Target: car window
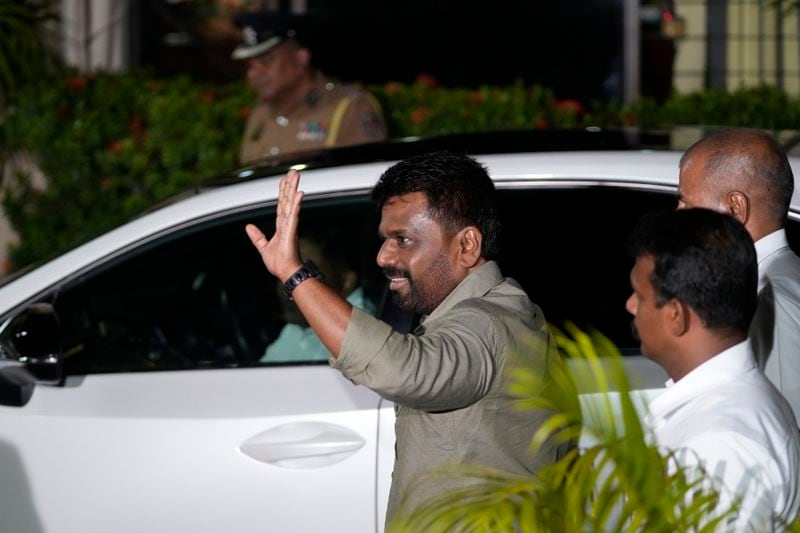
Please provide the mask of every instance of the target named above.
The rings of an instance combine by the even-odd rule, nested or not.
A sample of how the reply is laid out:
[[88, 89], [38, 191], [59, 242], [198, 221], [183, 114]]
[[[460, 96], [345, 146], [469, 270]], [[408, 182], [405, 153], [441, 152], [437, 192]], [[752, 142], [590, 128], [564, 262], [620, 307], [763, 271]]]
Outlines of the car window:
[[[274, 208], [267, 208], [210, 221], [167, 235], [88, 274], [61, 289], [53, 300], [60, 322], [66, 374], [230, 367], [327, 361], [328, 354], [300, 320], [275, 280], [267, 271], [243, 230], [246, 222], [255, 222], [270, 236], [274, 227]], [[374, 314], [379, 309], [384, 285], [374, 260], [377, 243], [374, 209], [364, 197], [310, 202], [304, 207], [301, 234], [314, 241], [316, 249], [311, 253], [332, 285], [347, 276], [350, 289], [345, 296]], [[318, 250], [330, 256], [323, 258]]]
[[[255, 222], [271, 236], [275, 209], [265, 208], [201, 223], [164, 236], [73, 281], [51, 298], [60, 319], [66, 374], [320, 363], [326, 362], [329, 355], [264, 266], [243, 231], [245, 222]], [[639, 344], [631, 334], [631, 318], [623, 307], [630, 293], [629, 274], [632, 262], [626, 255], [626, 241], [633, 225], [647, 211], [675, 208], [675, 193], [602, 186], [579, 186], [554, 188], [500, 189], [498, 195], [503, 226], [503, 250], [499, 261], [504, 273], [520, 282], [551, 323], [561, 326], [569, 319], [584, 328], [594, 327], [604, 333], [626, 354], [639, 353]], [[374, 261], [378, 248], [376, 212], [365, 196], [305, 202], [301, 224], [303, 256], [317, 261], [329, 284], [340, 290], [351, 303], [387, 321], [403, 333], [412, 330], [417, 318], [398, 311], [385, 296], [385, 283]], [[800, 223], [792, 220], [786, 230], [794, 250], [800, 250]]]
[[[639, 342], [634, 339], [631, 328], [632, 318], [623, 307], [630, 293], [629, 274], [633, 264], [626, 251], [627, 239], [634, 224], [647, 211], [675, 209], [677, 201], [674, 192], [596, 186], [538, 190], [510, 190], [498, 191], [504, 234], [501, 266], [505, 274], [519, 281], [550, 322], [558, 326], [569, 320], [584, 328], [596, 328], [610, 338], [624, 354], [640, 354]], [[796, 252], [800, 251], [800, 222], [790, 219], [786, 228], [789, 244]]]
[[625, 353], [638, 353], [638, 342], [634, 341], [630, 330], [631, 318], [623, 307], [630, 293], [629, 274], [633, 262], [627, 257], [626, 241], [633, 225], [646, 211], [676, 208], [674, 193], [597, 186], [538, 190], [500, 190], [499, 197], [503, 227], [503, 251], [500, 261], [504, 274], [514, 278], [524, 287], [534, 302], [541, 307], [547, 320], [560, 327], [568, 319], [583, 328], [595, 327], [609, 337]]

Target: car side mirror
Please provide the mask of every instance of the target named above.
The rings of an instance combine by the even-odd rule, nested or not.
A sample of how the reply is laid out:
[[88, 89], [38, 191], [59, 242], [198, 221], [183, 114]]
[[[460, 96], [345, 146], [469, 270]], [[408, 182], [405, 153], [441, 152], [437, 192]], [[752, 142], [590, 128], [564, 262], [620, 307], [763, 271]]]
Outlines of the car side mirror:
[[29, 401], [33, 393], [34, 385], [38, 383], [51, 384], [58, 384], [62, 377], [63, 358], [59, 341], [59, 328], [56, 312], [50, 304], [36, 302], [0, 326], [0, 405], [23, 406]]

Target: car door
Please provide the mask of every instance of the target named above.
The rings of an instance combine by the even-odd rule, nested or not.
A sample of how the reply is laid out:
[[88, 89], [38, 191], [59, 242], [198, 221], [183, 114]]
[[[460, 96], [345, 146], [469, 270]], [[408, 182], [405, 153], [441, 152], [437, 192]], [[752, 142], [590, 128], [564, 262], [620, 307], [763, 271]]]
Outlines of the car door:
[[[256, 222], [270, 234], [275, 215], [271, 208], [258, 208], [202, 220], [142, 241], [141, 246], [91, 269], [38, 299], [52, 304], [58, 316], [66, 379], [60, 387], [37, 386], [29, 402], [22, 407], [0, 407], [0, 530], [40, 532], [147, 532], [382, 531], [392, 452], [391, 406], [382, 406], [379, 396], [346, 380], [317, 353], [273, 361], [263, 358], [289, 322], [284, 299], [243, 232], [244, 222]], [[376, 279], [373, 211], [362, 197], [309, 202], [304, 208], [303, 232], [330, 232], [330, 227], [347, 236], [350, 259], [378, 309], [382, 293]]]

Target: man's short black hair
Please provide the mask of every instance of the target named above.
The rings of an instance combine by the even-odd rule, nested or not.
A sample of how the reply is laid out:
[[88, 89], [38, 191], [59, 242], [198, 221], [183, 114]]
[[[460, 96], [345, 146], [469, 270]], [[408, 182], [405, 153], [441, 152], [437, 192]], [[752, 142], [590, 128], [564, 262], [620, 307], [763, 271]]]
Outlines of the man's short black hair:
[[731, 216], [705, 209], [694, 209], [652, 213], [644, 216], [634, 229], [629, 241], [629, 249], [632, 257], [653, 256], [655, 267], [651, 279], [659, 307], [675, 297], [693, 309], [703, 321], [706, 328], [714, 330], [730, 330], [746, 334], [756, 309], [758, 276], [756, 254], [752, 239], [743, 225]]
[[389, 198], [415, 192], [423, 192], [427, 197], [431, 217], [443, 228], [447, 235], [452, 236], [465, 227], [471, 225], [477, 227], [482, 235], [482, 257], [489, 260], [497, 258], [500, 245], [500, 223], [497, 216], [494, 185], [484, 166], [469, 156], [447, 152], [436, 152], [408, 158], [394, 165], [384, 172], [372, 192], [372, 199], [380, 210]]

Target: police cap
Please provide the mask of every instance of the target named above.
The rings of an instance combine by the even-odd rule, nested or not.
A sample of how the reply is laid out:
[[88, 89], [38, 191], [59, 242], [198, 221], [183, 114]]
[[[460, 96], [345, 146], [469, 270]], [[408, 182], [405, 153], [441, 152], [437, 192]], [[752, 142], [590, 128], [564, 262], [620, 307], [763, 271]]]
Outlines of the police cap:
[[266, 53], [287, 39], [300, 39], [303, 32], [304, 20], [303, 16], [272, 11], [259, 10], [261, 11], [241, 12], [235, 17], [234, 22], [241, 30], [241, 42], [233, 51], [231, 57], [236, 60], [249, 59]]

